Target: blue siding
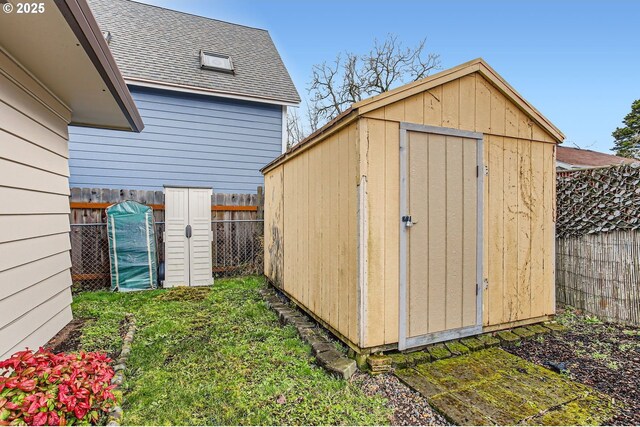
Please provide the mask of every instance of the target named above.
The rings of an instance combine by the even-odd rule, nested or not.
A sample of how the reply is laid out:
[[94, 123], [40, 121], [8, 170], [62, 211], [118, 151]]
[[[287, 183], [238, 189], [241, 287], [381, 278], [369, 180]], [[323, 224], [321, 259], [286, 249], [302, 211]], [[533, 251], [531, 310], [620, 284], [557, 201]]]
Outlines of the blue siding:
[[282, 137], [282, 111], [281, 106], [155, 90], [129, 87], [145, 124], [145, 129], [140, 133], [73, 127], [69, 127], [70, 139], [70, 187], [161, 190], [164, 185], [197, 186], [211, 186], [217, 193], [253, 193], [264, 181], [259, 169], [280, 154]]

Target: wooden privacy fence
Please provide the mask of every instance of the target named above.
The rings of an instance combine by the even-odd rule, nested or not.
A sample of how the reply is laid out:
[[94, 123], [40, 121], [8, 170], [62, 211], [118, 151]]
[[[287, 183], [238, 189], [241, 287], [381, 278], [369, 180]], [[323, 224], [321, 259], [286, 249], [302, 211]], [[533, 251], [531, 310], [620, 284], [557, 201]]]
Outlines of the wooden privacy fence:
[[558, 302], [570, 305], [607, 320], [640, 326], [640, 165], [625, 165], [605, 168], [575, 171], [565, 171], [558, 174], [557, 189], [557, 205], [558, 213], [556, 247], [556, 296]]
[[[164, 196], [162, 192], [131, 190], [85, 189], [72, 188], [70, 197], [72, 278], [77, 290], [101, 289], [109, 287], [110, 279], [108, 245], [105, 210], [109, 205], [126, 200], [133, 200], [151, 206], [154, 211], [159, 260], [164, 261], [163, 233], [164, 229]], [[263, 196], [262, 187], [258, 187], [256, 194], [213, 194], [211, 209], [213, 275], [218, 277], [246, 274], [262, 274], [263, 246]]]
[[[164, 222], [164, 195], [162, 191], [96, 189], [88, 188], [71, 188], [70, 205], [71, 209], [70, 218], [71, 224], [102, 223], [106, 221], [106, 214], [105, 209], [112, 204], [128, 200], [136, 201], [154, 208], [154, 220]], [[212, 194], [212, 220], [225, 220], [262, 219], [264, 202], [263, 187], [259, 186], [255, 194], [238, 194], [216, 193]]]

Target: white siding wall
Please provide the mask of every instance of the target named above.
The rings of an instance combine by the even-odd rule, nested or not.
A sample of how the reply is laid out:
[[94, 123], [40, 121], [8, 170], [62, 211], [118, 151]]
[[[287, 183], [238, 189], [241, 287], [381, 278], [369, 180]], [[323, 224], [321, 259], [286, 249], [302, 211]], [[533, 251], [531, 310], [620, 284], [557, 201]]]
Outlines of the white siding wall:
[[4, 359], [14, 352], [28, 347], [35, 348], [45, 343], [71, 320], [71, 293], [69, 225], [68, 144], [67, 126], [70, 119], [70, 111], [0, 49], [0, 359]]

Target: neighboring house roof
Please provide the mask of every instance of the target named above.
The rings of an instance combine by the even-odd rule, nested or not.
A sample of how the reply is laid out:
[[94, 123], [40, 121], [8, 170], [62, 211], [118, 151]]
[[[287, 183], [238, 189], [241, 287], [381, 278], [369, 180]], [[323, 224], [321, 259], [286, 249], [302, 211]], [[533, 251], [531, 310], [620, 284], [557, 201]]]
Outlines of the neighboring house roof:
[[580, 168], [597, 167], [632, 163], [639, 162], [636, 160], [632, 159], [586, 149], [557, 146], [556, 159], [559, 164], [558, 166], [565, 169], [572, 168]]
[[[102, 30], [109, 32], [111, 37], [109, 45], [127, 83], [160, 83], [179, 88], [199, 89], [206, 92], [278, 101], [285, 104], [299, 104], [300, 97], [268, 32], [264, 30], [221, 21], [127, 0], [88, 0]], [[234, 74], [200, 68], [200, 50], [230, 56], [233, 63]]]
[[[72, 124], [113, 129], [141, 131], [144, 126], [135, 104], [103, 36], [85, 0], [46, 0], [43, 5], [47, 15], [45, 20], [40, 14], [0, 13], [0, 50], [4, 51], [44, 85], [43, 91], [39, 96], [57, 100], [69, 116], [64, 119]], [[12, 73], [9, 68], [4, 73]]]

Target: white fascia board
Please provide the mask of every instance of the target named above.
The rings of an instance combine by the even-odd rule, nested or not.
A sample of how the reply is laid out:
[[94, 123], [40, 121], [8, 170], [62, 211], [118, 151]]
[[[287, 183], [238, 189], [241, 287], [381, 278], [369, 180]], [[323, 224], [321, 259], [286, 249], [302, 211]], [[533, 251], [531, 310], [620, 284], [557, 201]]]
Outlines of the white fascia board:
[[189, 86], [173, 84], [164, 82], [159, 82], [142, 79], [128, 78], [124, 78], [127, 85], [152, 88], [179, 92], [196, 94], [200, 95], [220, 97], [247, 101], [286, 106], [297, 106], [299, 103], [295, 103], [272, 99], [267, 98], [253, 97], [244, 95], [222, 92]]

